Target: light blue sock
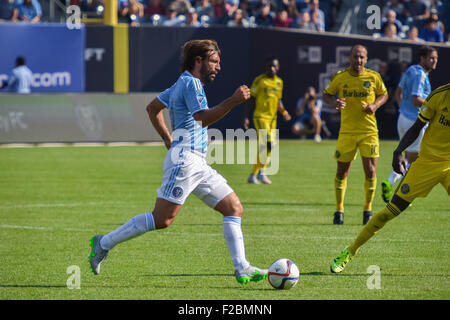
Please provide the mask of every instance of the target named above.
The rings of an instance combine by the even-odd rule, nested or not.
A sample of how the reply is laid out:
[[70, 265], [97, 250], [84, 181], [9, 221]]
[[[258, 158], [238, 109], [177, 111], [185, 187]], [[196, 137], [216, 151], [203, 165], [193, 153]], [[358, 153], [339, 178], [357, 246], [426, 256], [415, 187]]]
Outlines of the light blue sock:
[[250, 265], [245, 256], [245, 249], [243, 235], [241, 227], [241, 218], [239, 217], [225, 216], [223, 219], [223, 234], [228, 246], [229, 252], [231, 256], [233, 265], [236, 270], [242, 270], [246, 268]]
[[151, 212], [138, 215], [132, 218], [126, 223], [117, 229], [109, 233], [102, 238], [100, 242], [100, 246], [105, 250], [110, 250], [116, 245], [124, 241], [126, 241], [138, 236], [148, 231], [156, 230], [155, 227], [153, 215]]

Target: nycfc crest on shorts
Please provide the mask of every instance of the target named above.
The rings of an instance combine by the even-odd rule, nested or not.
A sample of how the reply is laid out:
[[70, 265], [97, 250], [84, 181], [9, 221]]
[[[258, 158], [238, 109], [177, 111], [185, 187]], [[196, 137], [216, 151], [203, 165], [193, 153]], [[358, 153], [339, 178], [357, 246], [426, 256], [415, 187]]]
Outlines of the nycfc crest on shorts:
[[179, 198], [183, 195], [183, 191], [182, 187], [177, 186], [172, 189], [172, 196], [175, 198]]

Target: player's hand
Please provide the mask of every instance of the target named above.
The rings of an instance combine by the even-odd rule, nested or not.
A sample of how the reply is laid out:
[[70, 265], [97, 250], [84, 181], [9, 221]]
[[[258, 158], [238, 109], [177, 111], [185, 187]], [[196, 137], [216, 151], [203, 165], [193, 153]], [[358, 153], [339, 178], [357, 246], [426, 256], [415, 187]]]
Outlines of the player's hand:
[[376, 110], [376, 105], [374, 104], [370, 104], [366, 105], [361, 106], [363, 107], [363, 111], [368, 114], [374, 114]]
[[402, 154], [395, 151], [394, 152], [392, 163], [393, 170], [397, 173], [402, 175], [403, 176], [406, 174], [407, 170], [407, 164]]
[[334, 102], [334, 103], [333, 107], [337, 110], [339, 110], [339, 111], [345, 108], [346, 104], [345, 98], [337, 98]]
[[244, 102], [250, 98], [251, 96], [250, 89], [245, 85], [241, 85], [234, 93], [231, 98], [237, 103], [235, 104], [240, 104]]
[[288, 122], [289, 121], [290, 121], [292, 117], [291, 116], [289, 113], [287, 113], [284, 115], [283, 116], [284, 121]]
[[165, 138], [163, 140], [165, 145], [168, 150], [170, 149], [172, 142], [172, 138], [170, 137]]
[[249, 129], [249, 120], [248, 118], [244, 118], [243, 125], [244, 129], [247, 130]]

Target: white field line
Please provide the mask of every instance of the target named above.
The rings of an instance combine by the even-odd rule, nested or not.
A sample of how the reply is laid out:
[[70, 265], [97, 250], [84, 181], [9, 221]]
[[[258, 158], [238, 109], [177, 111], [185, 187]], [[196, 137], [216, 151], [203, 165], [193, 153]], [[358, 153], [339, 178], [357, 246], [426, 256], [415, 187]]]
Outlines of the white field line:
[[72, 143], [4, 143], [0, 143], [0, 148], [19, 148], [42, 147], [49, 148], [56, 147], [96, 147], [100, 146], [101, 147], [108, 146], [112, 147], [135, 146], [162, 146], [165, 144], [161, 142], [104, 142], [106, 143], [98, 142], [76, 142]]
[[19, 204], [0, 204], [0, 209], [11, 208], [38, 208], [59, 207], [67, 207], [90, 206], [118, 206], [126, 204], [123, 202], [80, 202], [78, 203], [41, 203]]
[[2, 224], [1, 223], [0, 228], [9, 229], [16, 229], [35, 230], [39, 230], [52, 231], [59, 230], [68, 231], [87, 232], [92, 232], [94, 231], [90, 229], [76, 228], [58, 228], [39, 226], [32, 226], [16, 225]]
[[[354, 237], [338, 237], [334, 236], [326, 237], [322, 236], [298, 235], [288, 235], [284, 234], [276, 235], [271, 235], [249, 234], [245, 234], [245, 238], [275, 239], [286, 239], [290, 240], [297, 239], [306, 239], [329, 240], [354, 240]], [[15, 229], [38, 230], [60, 230], [69, 231], [86, 232], [90, 232], [95, 231], [91, 229], [77, 228], [57, 228], [41, 226], [30, 226], [18, 225], [0, 224], [0, 228]], [[402, 242], [409, 241], [407, 242], [440, 243], [448, 243], [450, 240], [436, 239], [412, 239], [410, 238], [406, 240], [404, 239], [377, 239], [375, 238], [370, 241], [389, 242]], [[162, 233], [169, 236], [189, 236], [212, 237], [223, 237], [223, 233], [200, 233], [176, 232], [166, 231]]]

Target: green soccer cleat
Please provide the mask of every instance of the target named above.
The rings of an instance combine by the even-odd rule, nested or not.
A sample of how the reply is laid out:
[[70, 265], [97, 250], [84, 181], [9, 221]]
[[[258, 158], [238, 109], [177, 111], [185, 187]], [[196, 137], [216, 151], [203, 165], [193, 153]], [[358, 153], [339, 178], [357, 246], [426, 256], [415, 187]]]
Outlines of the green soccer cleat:
[[268, 274], [268, 270], [266, 269], [260, 269], [256, 267], [254, 267], [250, 265], [250, 266], [245, 269], [240, 271], [236, 270], [235, 273], [236, 278], [239, 283], [244, 284], [251, 282], [249, 281], [257, 282], [267, 278]]
[[388, 179], [384, 180], [383, 180], [381, 184], [382, 189], [382, 193], [381, 193], [383, 201], [388, 204], [392, 197], [392, 187]]
[[332, 273], [339, 273], [343, 271], [347, 264], [353, 257], [354, 256], [349, 250], [347, 246], [334, 260], [333, 260], [330, 266], [330, 269]]
[[100, 273], [100, 267], [102, 262], [106, 259], [108, 255], [108, 251], [103, 249], [100, 245], [100, 241], [103, 236], [104, 235], [94, 235], [90, 240], [91, 252], [89, 258], [91, 269], [94, 274], [97, 275]]

